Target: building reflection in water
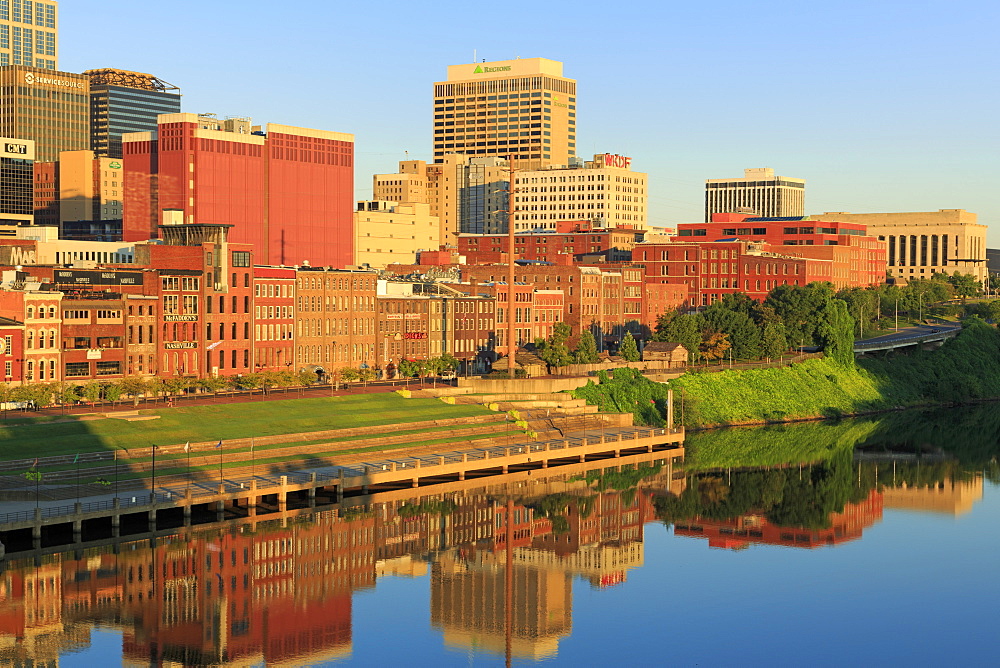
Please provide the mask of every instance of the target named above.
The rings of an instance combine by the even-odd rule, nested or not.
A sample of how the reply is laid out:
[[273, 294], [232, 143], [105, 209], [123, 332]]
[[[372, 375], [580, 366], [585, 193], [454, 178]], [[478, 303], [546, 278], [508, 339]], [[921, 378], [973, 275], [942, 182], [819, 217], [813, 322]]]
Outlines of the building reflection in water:
[[430, 621], [448, 647], [532, 660], [556, 656], [560, 640], [571, 634], [574, 577], [600, 589], [626, 582], [630, 570], [644, 565], [643, 526], [658, 519], [673, 522], [676, 535], [708, 538], [711, 547], [737, 548], [754, 542], [801, 547], [833, 545], [860, 537], [862, 530], [881, 519], [883, 506], [960, 514], [982, 495], [982, 478], [943, 479], [888, 489], [880, 478], [828, 516], [827, 526], [795, 526], [778, 522], [776, 505], [766, 513], [751, 508], [720, 520], [694, 514], [679, 520], [684, 500], [721, 498], [718, 488], [674, 472], [651, 457], [650, 464], [628, 470], [596, 469], [588, 476], [557, 475], [514, 484], [469, 481], [463, 490], [441, 494], [431, 488], [371, 497], [371, 504], [193, 529], [168, 537], [6, 562], [0, 577], [0, 665], [56, 666], [65, 653], [88, 649], [93, 627], [120, 631], [126, 665], [316, 665], [352, 655], [352, 594], [374, 587], [378, 576], [430, 577]]

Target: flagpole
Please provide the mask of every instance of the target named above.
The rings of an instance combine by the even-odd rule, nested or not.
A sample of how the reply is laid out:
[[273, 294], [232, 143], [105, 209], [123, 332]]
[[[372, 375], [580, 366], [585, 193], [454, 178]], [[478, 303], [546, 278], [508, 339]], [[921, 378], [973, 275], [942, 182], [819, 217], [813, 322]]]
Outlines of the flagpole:
[[252, 480], [256, 479], [255, 478], [255, 462], [254, 441], [254, 437], [251, 437], [251, 446], [250, 450], [252, 458]]
[[151, 497], [155, 502], [155, 491], [156, 483], [155, 456], [156, 446], [152, 444], [151, 448], [152, 456], [152, 482]]

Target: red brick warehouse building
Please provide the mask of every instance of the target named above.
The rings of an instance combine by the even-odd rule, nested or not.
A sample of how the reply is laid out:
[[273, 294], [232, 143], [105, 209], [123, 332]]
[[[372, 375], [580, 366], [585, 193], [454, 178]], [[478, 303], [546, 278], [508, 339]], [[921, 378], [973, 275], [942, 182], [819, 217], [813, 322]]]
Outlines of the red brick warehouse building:
[[158, 131], [123, 135], [124, 197], [123, 241], [141, 241], [157, 237], [165, 210], [180, 211], [183, 223], [233, 224], [230, 241], [254, 246], [257, 263], [272, 265], [325, 265], [341, 268], [353, 263], [353, 185], [354, 135], [273, 124], [253, 127], [249, 118], [224, 119], [183, 113], [158, 116]]

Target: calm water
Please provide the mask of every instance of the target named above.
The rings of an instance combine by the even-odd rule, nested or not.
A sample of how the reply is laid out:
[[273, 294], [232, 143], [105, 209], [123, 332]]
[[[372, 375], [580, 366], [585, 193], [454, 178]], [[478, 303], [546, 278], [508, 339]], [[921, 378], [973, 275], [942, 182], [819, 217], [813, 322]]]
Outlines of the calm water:
[[590, 466], [590, 474], [475, 481], [442, 495], [429, 486], [413, 497], [375, 497], [376, 503], [320, 512], [285, 522], [264, 520], [159, 539], [48, 557], [40, 562], [10, 559], [0, 577], [0, 666], [167, 665], [503, 665], [619, 665], [627, 663], [697, 665], [961, 665], [994, 663], [998, 633], [995, 612], [1000, 596], [1000, 495], [997, 488], [1000, 409], [992, 407], [894, 415], [884, 419], [692, 434], [686, 463], [667, 466], [659, 453], [626, 471]]

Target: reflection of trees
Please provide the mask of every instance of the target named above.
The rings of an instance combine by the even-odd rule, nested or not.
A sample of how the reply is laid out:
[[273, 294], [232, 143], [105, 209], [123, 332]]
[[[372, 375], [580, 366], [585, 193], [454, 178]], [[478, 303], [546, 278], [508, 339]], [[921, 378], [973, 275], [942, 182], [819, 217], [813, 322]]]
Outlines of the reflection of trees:
[[662, 520], [672, 522], [699, 517], [715, 520], [726, 520], [750, 513], [764, 514], [773, 524], [814, 529], [829, 528], [831, 513], [841, 512], [846, 504], [864, 499], [871, 490], [871, 486], [857, 483], [850, 450], [843, 450], [826, 461], [800, 467], [738, 471], [729, 474], [707, 473], [694, 475], [684, 492], [679, 497], [665, 496], [657, 498], [657, 509]]
[[[590, 517], [597, 498], [597, 494], [573, 493], [554, 493], [525, 503], [526, 507], [530, 508], [536, 517], [543, 517], [551, 521], [553, 534], [561, 535], [570, 532], [570, 525], [567, 517], [568, 509], [572, 506], [583, 520]], [[660, 464], [644, 465], [592, 472], [583, 478], [596, 492], [619, 491], [622, 506], [631, 507], [635, 502], [638, 491], [637, 486], [644, 480], [660, 473], [664, 467]]]
[[944, 451], [957, 458], [965, 470], [981, 470], [995, 464], [1000, 452], [1000, 411], [993, 402], [976, 406], [920, 411], [909, 411], [888, 415], [878, 421], [876, 430], [859, 445], [867, 452], [877, 452], [881, 451], [919, 453]]

